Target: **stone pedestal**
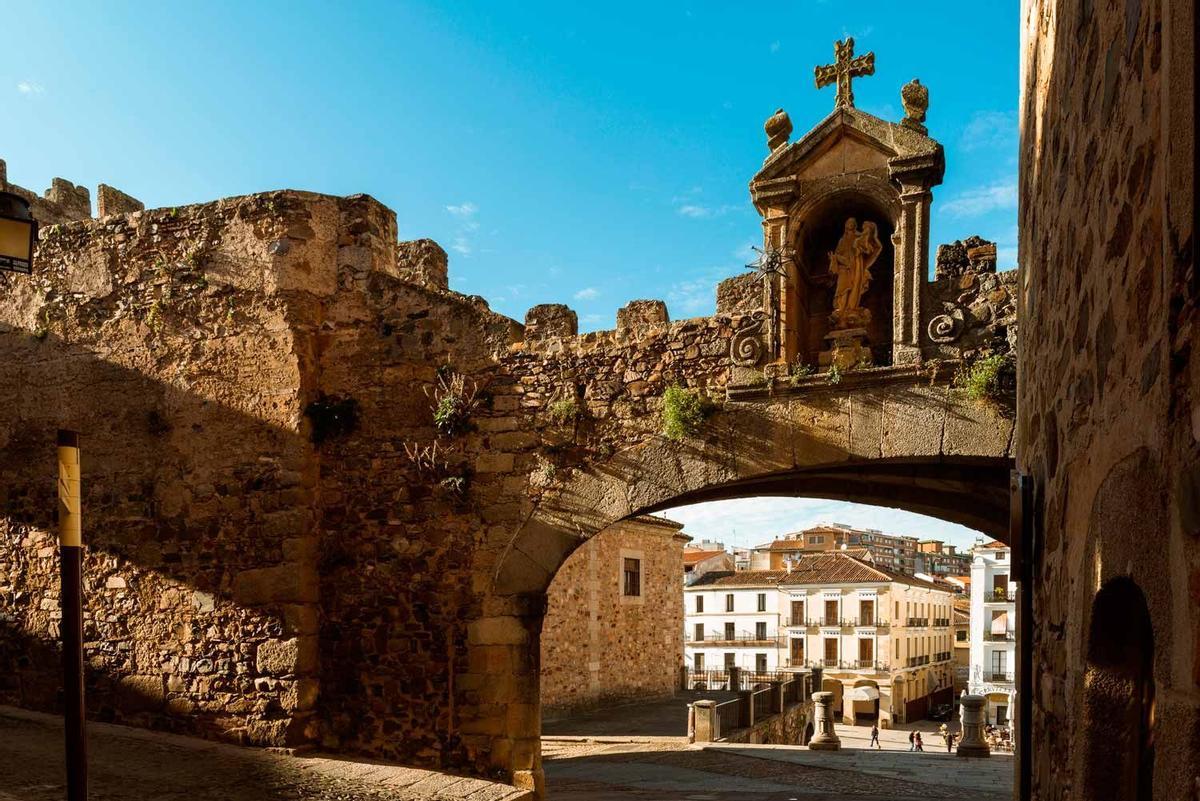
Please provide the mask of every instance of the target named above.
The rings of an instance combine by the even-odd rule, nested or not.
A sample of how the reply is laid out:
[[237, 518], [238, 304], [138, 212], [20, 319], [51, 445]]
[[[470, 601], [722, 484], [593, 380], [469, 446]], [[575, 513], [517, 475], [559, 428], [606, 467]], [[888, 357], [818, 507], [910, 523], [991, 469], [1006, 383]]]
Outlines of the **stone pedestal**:
[[814, 704], [814, 726], [815, 734], [811, 739], [808, 746], [811, 750], [840, 750], [840, 741], [835, 732], [832, 707], [834, 696], [832, 692], [823, 691], [814, 693], [812, 697]]
[[824, 337], [828, 344], [827, 349], [820, 352], [818, 359], [821, 367], [837, 366], [839, 370], [845, 371], [864, 366], [871, 366], [871, 353], [866, 341], [866, 328], [848, 328], [829, 332]]
[[983, 736], [983, 708], [986, 699], [982, 696], [976, 695], [962, 695], [959, 700], [961, 707], [960, 717], [962, 728], [961, 739], [956, 750], [957, 754], [962, 757], [990, 757], [990, 750]]

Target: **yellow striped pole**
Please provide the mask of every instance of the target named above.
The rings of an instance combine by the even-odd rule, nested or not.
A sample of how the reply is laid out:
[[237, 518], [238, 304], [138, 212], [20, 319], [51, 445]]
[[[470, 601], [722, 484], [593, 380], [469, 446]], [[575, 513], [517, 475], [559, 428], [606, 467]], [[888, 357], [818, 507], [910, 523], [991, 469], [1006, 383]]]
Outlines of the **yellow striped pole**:
[[60, 430], [57, 437], [58, 480], [62, 618], [61, 629], [63, 650], [65, 750], [66, 754], [67, 801], [83, 801], [86, 797], [86, 737], [85, 732], [82, 591], [81, 477], [79, 435], [76, 431]]

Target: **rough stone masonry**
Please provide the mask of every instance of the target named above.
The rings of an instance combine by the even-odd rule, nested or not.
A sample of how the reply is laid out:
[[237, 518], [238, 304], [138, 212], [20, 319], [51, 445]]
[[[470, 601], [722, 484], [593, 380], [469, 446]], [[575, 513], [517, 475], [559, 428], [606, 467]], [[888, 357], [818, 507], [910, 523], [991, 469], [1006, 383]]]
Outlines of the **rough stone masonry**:
[[[541, 789], [538, 647], [547, 587], [563, 561], [586, 539], [619, 520], [690, 498], [786, 492], [903, 506], [1002, 533], [1014, 421], [1005, 401], [978, 403], [950, 384], [956, 368], [987, 354], [1007, 354], [1014, 336], [1014, 273], [997, 273], [986, 259], [930, 282], [916, 243], [902, 261], [919, 290], [919, 316], [908, 294], [903, 363], [884, 363], [839, 374], [805, 373], [759, 340], [757, 361], [744, 356], [784, 285], [765, 291], [757, 276], [736, 276], [720, 285], [716, 315], [671, 322], [661, 301], [634, 301], [619, 312], [617, 329], [579, 334], [574, 313], [564, 307], [534, 307], [522, 324], [491, 311], [483, 299], [448, 290], [446, 254], [432, 241], [397, 243], [394, 213], [371, 198], [282, 191], [150, 211], [121, 193], [101, 191], [102, 217], [92, 218], [86, 192], [57, 183], [34, 207], [44, 223], [34, 276], [3, 279], [0, 308], [0, 702], [50, 710], [56, 707], [58, 588], [55, 572], [53, 446], [56, 428], [83, 431], [89, 710], [98, 718], [258, 745], [321, 748], [431, 766], [463, 768]], [[835, 141], [864, 125], [881, 153], [905, 135], [863, 113], [838, 110], [812, 134]], [[664, 391], [672, 384], [703, 398], [703, 418], [676, 439], [663, 436]], [[772, 163], [804, 166], [820, 150], [810, 138], [775, 150]], [[816, 185], [842, 206], [857, 197], [839, 173]], [[864, 167], [887, 193], [886, 171], [872, 157]]]

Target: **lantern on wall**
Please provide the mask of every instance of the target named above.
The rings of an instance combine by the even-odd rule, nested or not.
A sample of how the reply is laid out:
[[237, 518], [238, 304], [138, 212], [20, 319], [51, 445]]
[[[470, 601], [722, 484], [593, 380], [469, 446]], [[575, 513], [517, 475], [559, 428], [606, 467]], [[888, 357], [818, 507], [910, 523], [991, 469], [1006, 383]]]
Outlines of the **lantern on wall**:
[[32, 271], [33, 256], [38, 226], [32, 215], [28, 201], [19, 195], [7, 192], [0, 192], [0, 270], [28, 274]]

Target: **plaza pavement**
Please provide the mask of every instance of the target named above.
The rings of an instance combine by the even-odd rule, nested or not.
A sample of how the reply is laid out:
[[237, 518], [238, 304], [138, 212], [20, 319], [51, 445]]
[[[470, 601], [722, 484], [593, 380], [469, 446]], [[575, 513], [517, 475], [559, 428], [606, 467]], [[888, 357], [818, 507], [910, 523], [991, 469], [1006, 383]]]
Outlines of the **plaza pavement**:
[[[533, 794], [490, 781], [392, 765], [315, 755], [291, 756], [262, 749], [246, 748], [120, 726], [88, 722], [89, 801], [383, 801], [531, 801]], [[0, 706], [0, 801], [60, 801], [64, 795], [62, 718]]]

